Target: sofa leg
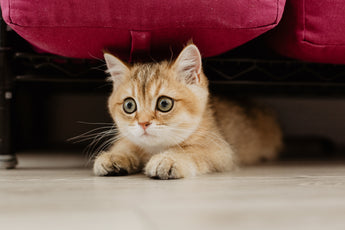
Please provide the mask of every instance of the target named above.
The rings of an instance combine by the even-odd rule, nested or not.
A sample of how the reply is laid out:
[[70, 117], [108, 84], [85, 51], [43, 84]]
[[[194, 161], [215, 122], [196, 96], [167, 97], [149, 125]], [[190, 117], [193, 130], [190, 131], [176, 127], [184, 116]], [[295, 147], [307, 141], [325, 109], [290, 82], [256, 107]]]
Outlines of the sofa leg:
[[12, 108], [13, 90], [12, 91], [13, 85], [13, 81], [12, 77], [7, 70], [9, 67], [7, 61], [7, 56], [4, 51], [0, 51], [0, 169], [9, 169], [14, 168], [17, 164], [17, 160], [13, 150], [12, 141], [12, 116], [11, 112]]
[[0, 155], [0, 170], [5, 169], [14, 169], [16, 166], [18, 162], [17, 161], [16, 155], [12, 154], [8, 155]]
[[11, 50], [8, 46], [7, 37], [6, 25], [0, 16], [0, 169], [11, 169], [16, 167], [17, 163], [16, 154], [15, 156], [12, 141], [12, 116], [11, 112], [13, 95], [14, 82], [14, 78], [12, 77], [11, 70], [10, 66]]
[[[17, 160], [12, 148], [11, 131], [11, 108], [12, 92], [4, 89], [3, 81], [0, 81], [0, 169], [9, 169], [14, 168], [17, 164]], [[0, 76], [0, 80], [2, 80], [3, 76]]]

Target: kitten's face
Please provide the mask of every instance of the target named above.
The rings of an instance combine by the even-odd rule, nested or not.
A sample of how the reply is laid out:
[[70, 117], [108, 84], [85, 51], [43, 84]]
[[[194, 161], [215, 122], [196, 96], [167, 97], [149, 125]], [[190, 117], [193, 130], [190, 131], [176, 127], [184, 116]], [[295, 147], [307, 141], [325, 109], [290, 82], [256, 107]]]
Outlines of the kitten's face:
[[[144, 64], [128, 67], [121, 63], [115, 63], [117, 60], [113, 59], [115, 65], [124, 65], [119, 69], [114, 68], [114, 65], [109, 65], [109, 58], [115, 58], [108, 55], [107, 65], [114, 81], [114, 90], [109, 99], [109, 110], [120, 131], [120, 135], [127, 138], [138, 146], [148, 150], [159, 149], [180, 144], [194, 132], [199, 124], [206, 106], [208, 97], [207, 80], [201, 71], [201, 62], [200, 55], [196, 47], [193, 45], [185, 48], [175, 63], [171, 65], [166, 62], [153, 64]], [[117, 76], [118, 72], [123, 76]]]

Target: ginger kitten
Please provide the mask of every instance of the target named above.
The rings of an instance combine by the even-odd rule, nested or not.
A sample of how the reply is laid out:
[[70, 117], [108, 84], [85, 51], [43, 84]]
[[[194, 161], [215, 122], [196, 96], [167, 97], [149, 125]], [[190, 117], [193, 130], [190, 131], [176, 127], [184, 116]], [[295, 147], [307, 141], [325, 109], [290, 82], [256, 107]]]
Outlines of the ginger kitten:
[[[93, 170], [95, 174], [101, 176], [131, 174], [143, 171], [148, 177], [163, 179], [172, 179], [188, 177], [213, 172], [220, 172], [233, 169], [237, 162], [247, 164], [258, 162], [262, 158], [271, 159], [275, 157], [281, 145], [281, 131], [274, 119], [268, 112], [258, 108], [246, 109], [228, 100], [216, 99], [213, 104], [216, 110], [217, 119], [214, 115], [214, 109], [211, 105], [209, 97], [208, 81], [202, 70], [201, 56], [197, 47], [192, 44], [184, 48], [175, 62], [171, 63], [167, 62], [144, 64], [136, 64], [132, 66], [128, 66], [115, 57], [109, 54], [104, 55], [113, 85], [113, 91], [108, 102], [109, 111], [118, 129], [119, 138], [108, 151], [103, 152], [96, 157]], [[223, 128], [223, 136], [217, 125]]]

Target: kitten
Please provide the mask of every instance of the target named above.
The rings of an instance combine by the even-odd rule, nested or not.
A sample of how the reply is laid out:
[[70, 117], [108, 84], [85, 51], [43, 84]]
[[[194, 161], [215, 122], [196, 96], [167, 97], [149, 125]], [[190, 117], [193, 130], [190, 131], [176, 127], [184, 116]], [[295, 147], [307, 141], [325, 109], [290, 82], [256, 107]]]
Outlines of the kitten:
[[[119, 131], [119, 139], [109, 150], [98, 155], [95, 160], [93, 170], [95, 174], [101, 176], [131, 174], [143, 171], [148, 177], [163, 179], [172, 179], [188, 177], [213, 172], [220, 172], [234, 169], [236, 162], [247, 164], [257, 163], [261, 158], [274, 159], [281, 145], [281, 131], [274, 119], [269, 113], [256, 107], [247, 109], [228, 100], [216, 99], [213, 104], [216, 110], [217, 119], [209, 99], [208, 81], [202, 70], [202, 64], [200, 52], [196, 46], [192, 44], [184, 48], [174, 63], [165, 62], [146, 64], [136, 64], [132, 66], [128, 66], [112, 55], [105, 53], [104, 57], [113, 83], [113, 92], [109, 98], [108, 107], [111, 115]], [[223, 136], [217, 125], [223, 128]]]

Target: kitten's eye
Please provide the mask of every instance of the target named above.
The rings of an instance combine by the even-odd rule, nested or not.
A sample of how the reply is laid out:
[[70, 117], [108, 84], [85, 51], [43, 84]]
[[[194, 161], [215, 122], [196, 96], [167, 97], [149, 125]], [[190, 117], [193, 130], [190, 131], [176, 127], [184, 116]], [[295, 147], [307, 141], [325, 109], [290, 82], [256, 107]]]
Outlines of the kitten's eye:
[[135, 100], [132, 98], [126, 98], [124, 101], [123, 105], [123, 109], [127, 114], [131, 114], [135, 112], [137, 108]]
[[157, 110], [158, 110], [162, 112], [169, 112], [173, 107], [174, 103], [173, 99], [170, 98], [165, 96], [163, 96], [159, 98], [157, 102]]

